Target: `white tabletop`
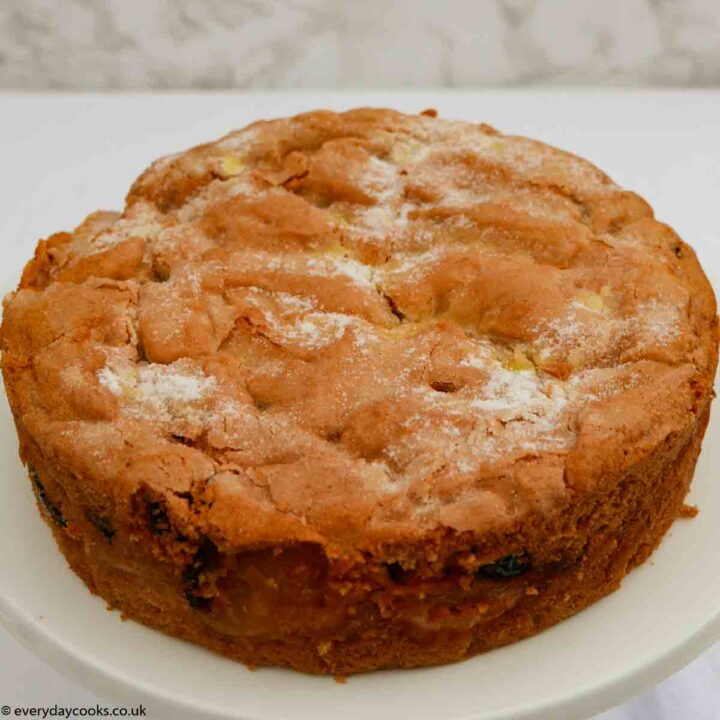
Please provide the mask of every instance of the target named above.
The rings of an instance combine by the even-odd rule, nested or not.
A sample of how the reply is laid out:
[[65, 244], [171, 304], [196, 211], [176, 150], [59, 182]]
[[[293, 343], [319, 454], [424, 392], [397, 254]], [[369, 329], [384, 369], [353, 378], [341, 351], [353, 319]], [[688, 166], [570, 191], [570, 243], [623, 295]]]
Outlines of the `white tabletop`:
[[[69, 96], [0, 94], [0, 156], [11, 160], [1, 168], [0, 210], [6, 239], [0, 271], [0, 290], [8, 289], [16, 280], [22, 262], [37, 238], [77, 225], [83, 213], [98, 208], [118, 208], [131, 181], [154, 156], [185, 148], [267, 114], [287, 114], [319, 106], [385, 105], [412, 111], [434, 106], [446, 117], [467, 117], [488, 122], [505, 131], [534, 136], [589, 158], [618, 181], [645, 196], [657, 210], [659, 218], [670, 223], [692, 245], [700, 232], [717, 238], [718, 227], [699, 227], [691, 220], [717, 204], [720, 197], [720, 92], [487, 91], [470, 93], [425, 92], [408, 94], [382, 93], [245, 94], [188, 96], [176, 95]], [[647, 694], [600, 716], [604, 720], [673, 720], [684, 717], [701, 720], [720, 720], [720, 645], [715, 647]], [[4, 631], [0, 631], [0, 705], [16, 707], [65, 706], [90, 707], [106, 701], [64, 679], [19, 645]], [[52, 187], [58, 183], [71, 184], [73, 201], [53, 201]], [[717, 289], [720, 285], [720, 268], [706, 264], [706, 271]], [[628, 150], [634, 154], [632, 166], [644, 169], [628, 177]], [[27, 238], [20, 247], [10, 238]], [[136, 703], [128, 696], [126, 706]]]

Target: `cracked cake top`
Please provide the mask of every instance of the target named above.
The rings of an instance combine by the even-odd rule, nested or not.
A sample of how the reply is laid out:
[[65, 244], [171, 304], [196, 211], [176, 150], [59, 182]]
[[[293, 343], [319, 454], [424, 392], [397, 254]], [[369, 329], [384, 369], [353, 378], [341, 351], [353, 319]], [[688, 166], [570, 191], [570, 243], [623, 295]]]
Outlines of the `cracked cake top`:
[[300, 540], [357, 548], [424, 537], [435, 531], [498, 532], [618, 477], [695, 419], [711, 392], [716, 343], [714, 296], [691, 250], [635, 194], [622, 190], [586, 161], [529, 139], [501, 135], [488, 126], [440, 120], [431, 111], [414, 117], [386, 110], [362, 109], [339, 114], [321, 111], [252, 125], [206, 145], [157, 161], [133, 184], [123, 213], [95, 212], [75, 230], [41, 241], [17, 291], [6, 298], [2, 337], [6, 378], [15, 417], [46, 455], [90, 486], [101, 504], [120, 506], [140, 488], [162, 496], [189, 534], [206, 533], [220, 545], [237, 547]]

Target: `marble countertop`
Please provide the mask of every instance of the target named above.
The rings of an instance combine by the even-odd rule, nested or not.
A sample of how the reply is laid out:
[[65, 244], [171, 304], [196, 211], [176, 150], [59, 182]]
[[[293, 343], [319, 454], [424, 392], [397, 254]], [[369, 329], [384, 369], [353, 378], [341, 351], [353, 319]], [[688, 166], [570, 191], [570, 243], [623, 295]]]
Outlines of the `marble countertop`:
[[720, 3], [716, 0], [486, 0], [415, 0], [411, 2], [312, 0], [145, 0], [4, 0], [0, 5], [0, 87], [22, 89], [313, 88], [382, 87], [472, 87], [492, 85], [581, 84], [703, 86], [720, 86]]

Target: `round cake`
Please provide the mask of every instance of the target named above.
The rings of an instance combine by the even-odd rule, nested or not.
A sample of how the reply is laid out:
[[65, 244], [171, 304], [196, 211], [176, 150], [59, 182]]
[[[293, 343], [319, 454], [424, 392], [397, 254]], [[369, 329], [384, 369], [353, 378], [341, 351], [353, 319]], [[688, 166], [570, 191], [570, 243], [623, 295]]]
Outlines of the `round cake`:
[[377, 669], [449, 663], [533, 635], [615, 590], [628, 570], [645, 560], [682, 510], [708, 419], [717, 359], [718, 327], [714, 294], [691, 249], [636, 194], [623, 190], [585, 160], [532, 140], [500, 134], [489, 126], [440, 120], [433, 110], [410, 116], [388, 110], [360, 109], [338, 114], [324, 111], [253, 124], [214, 142], [156, 161], [134, 182], [122, 213], [94, 212], [75, 229], [40, 241], [16, 291], [5, 298], [1, 367], [21, 446], [38, 504], [69, 564], [91, 590], [130, 618], [254, 666], [271, 665], [341, 675]]

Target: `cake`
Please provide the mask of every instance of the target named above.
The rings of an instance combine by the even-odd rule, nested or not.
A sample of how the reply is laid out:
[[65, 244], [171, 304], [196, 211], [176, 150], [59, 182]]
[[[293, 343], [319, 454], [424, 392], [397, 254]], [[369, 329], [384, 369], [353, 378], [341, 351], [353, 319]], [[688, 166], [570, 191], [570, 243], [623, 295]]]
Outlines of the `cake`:
[[503, 135], [487, 125], [442, 120], [431, 110], [414, 116], [376, 108], [340, 113], [320, 111], [250, 125], [219, 140], [154, 162], [130, 188], [123, 213], [93, 212], [75, 229], [40, 240], [16, 290], [4, 299], [1, 366], [21, 449], [38, 505], [71, 569], [123, 616], [254, 666], [272, 665], [334, 675], [453, 662], [528, 637], [581, 610], [617, 588], [626, 574], [649, 556], [682, 510], [709, 417], [717, 359], [718, 327], [714, 294], [693, 252], [642, 200], [578, 157], [529, 139]]

